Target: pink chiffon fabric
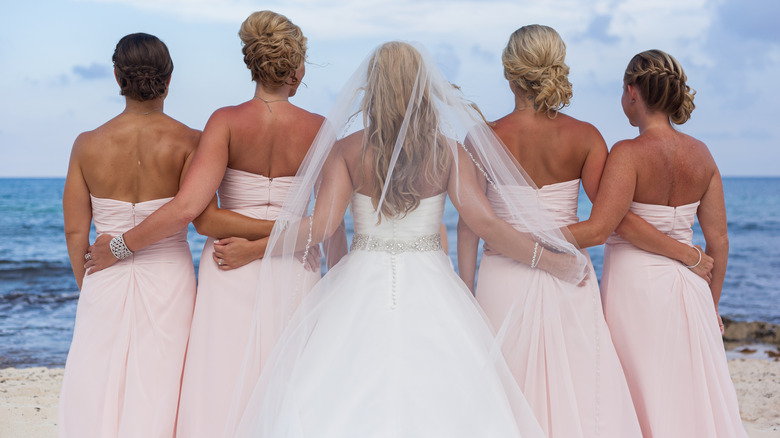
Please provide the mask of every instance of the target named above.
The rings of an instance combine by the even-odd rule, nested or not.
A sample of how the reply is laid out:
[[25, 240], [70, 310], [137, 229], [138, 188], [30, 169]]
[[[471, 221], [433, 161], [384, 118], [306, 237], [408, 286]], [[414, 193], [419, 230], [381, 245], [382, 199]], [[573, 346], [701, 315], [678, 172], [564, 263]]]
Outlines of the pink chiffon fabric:
[[[591, 263], [585, 285], [579, 286], [564, 282], [547, 273], [501, 255], [486, 247], [479, 270], [476, 298], [503, 340], [503, 351], [510, 368], [548, 438], [608, 437], [623, 438], [641, 436], [627, 384], [603, 315], [598, 283]], [[577, 209], [580, 179], [545, 186], [538, 190], [522, 187], [509, 193], [510, 201], [523, 205], [541, 202], [549, 212], [548, 227], [561, 227], [578, 222]], [[497, 202], [498, 193], [490, 187], [487, 194], [497, 214], [521, 231], [527, 230], [512, 221], [511, 214], [500, 207], [504, 202]]]
[[[618, 353], [626, 375], [642, 429], [644, 438], [709, 437], [746, 437], [740, 417], [735, 390], [728, 371], [726, 358], [712, 297], [707, 282], [677, 261], [641, 250], [614, 234], [609, 239], [606, 246], [602, 286], [605, 314]], [[633, 202], [631, 210], [668, 235], [687, 244], [691, 243], [693, 222], [699, 203], [673, 207]]]
[[[261, 260], [256, 260], [237, 269], [221, 271], [213, 260], [213, 239], [209, 239], [204, 246], [199, 267], [197, 297], [182, 386], [177, 436], [184, 438], [206, 437], [210, 438], [222, 436], [228, 420], [235, 387], [240, 374], [251, 333]], [[274, 220], [278, 215], [287, 192], [293, 182], [293, 177], [270, 178], [260, 175], [228, 168], [219, 189], [220, 206], [252, 218]], [[260, 363], [265, 362], [276, 336], [267, 330], [260, 330]], [[279, 317], [277, 309], [269, 308], [262, 312], [264, 323]], [[312, 286], [319, 278], [319, 272], [304, 270], [307, 282]]]
[[[79, 298], [73, 338], [66, 364], [59, 404], [58, 430], [60, 438], [160, 437], [171, 438], [174, 432], [182, 371], [195, 298], [195, 276], [185, 228], [104, 270], [85, 276]], [[133, 204], [128, 202], [92, 197], [93, 221], [98, 234], [121, 234], [139, 223], [172, 198], [160, 199]]]

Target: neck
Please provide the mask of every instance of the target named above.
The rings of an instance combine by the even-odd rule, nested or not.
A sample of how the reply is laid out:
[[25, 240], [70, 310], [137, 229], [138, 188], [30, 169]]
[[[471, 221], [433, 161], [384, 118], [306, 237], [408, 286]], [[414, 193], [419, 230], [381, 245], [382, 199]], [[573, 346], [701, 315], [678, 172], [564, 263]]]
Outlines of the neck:
[[527, 92], [521, 91], [514, 93], [515, 97], [515, 104], [513, 112], [518, 112], [529, 109], [534, 110], [534, 105], [533, 96], [530, 96]]
[[267, 87], [259, 83], [258, 83], [255, 90], [254, 97], [264, 101], [286, 101], [291, 95], [291, 87], [286, 84], [280, 87], [276, 88]]
[[650, 130], [659, 129], [667, 129], [671, 128], [671, 124], [668, 115], [660, 112], [650, 112], [644, 114], [637, 122], [637, 126], [641, 135], [643, 133]]
[[147, 101], [140, 101], [129, 98], [126, 98], [126, 105], [123, 113], [141, 114], [146, 115], [159, 112], [159, 113], [163, 113], [164, 103], [164, 99], [160, 98]]

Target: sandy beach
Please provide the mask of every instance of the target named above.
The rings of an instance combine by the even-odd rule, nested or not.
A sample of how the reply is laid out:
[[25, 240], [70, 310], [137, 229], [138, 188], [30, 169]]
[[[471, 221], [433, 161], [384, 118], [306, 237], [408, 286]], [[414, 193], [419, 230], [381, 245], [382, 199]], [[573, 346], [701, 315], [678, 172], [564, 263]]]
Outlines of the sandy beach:
[[[0, 370], [0, 438], [41, 438], [56, 437], [57, 403], [63, 370], [59, 368], [51, 368], [36, 367], [19, 369], [9, 368]], [[750, 438], [761, 438], [780, 437], [780, 361], [767, 359], [737, 358], [729, 361], [729, 368], [738, 394], [742, 418], [746, 429]]]

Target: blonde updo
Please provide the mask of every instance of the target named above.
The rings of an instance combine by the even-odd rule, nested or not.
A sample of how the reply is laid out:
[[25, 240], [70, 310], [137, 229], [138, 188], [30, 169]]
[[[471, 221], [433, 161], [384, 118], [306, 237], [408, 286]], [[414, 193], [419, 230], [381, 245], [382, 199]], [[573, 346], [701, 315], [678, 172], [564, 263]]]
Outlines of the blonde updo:
[[517, 30], [511, 35], [508, 43], [502, 54], [502, 60], [504, 68], [504, 76], [518, 88], [527, 92], [532, 100], [537, 113], [545, 112], [550, 118], [555, 118], [559, 110], [568, 105], [572, 96], [572, 86], [568, 79], [569, 67], [565, 64], [566, 46], [558, 33], [551, 27], [535, 24], [522, 27]]
[[252, 74], [252, 80], [272, 88], [280, 87], [291, 77], [294, 86], [302, 78], [295, 78], [295, 72], [306, 59], [307, 41], [300, 28], [284, 16], [271, 11], [258, 11], [250, 15], [242, 24], [238, 34], [243, 44], [244, 61]]
[[671, 122], [679, 125], [685, 123], [690, 117], [695, 107], [693, 100], [695, 92], [686, 84], [687, 78], [681, 66], [675, 58], [660, 50], [648, 50], [634, 56], [629, 63], [624, 75], [624, 86], [631, 85], [638, 89], [648, 108], [668, 114]]

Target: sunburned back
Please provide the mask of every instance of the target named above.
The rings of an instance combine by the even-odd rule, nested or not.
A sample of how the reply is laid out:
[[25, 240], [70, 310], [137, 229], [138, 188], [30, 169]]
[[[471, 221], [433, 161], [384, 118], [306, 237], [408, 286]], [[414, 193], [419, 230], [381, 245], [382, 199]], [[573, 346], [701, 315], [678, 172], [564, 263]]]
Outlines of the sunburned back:
[[699, 201], [707, 190], [716, 168], [713, 158], [703, 143], [687, 135], [671, 130], [656, 131], [648, 130], [637, 138], [625, 142], [631, 153], [631, 160], [636, 170], [637, 180], [634, 201], [643, 203], [676, 206], [688, 204]]
[[84, 133], [77, 139], [79, 162], [84, 179], [91, 194], [96, 197], [113, 199], [135, 203], [173, 196], [177, 193], [182, 170], [188, 157], [195, 149], [201, 133], [191, 129], [162, 113], [145, 114], [121, 114], [95, 130]]
[[551, 119], [544, 114], [534, 114], [530, 111], [512, 113], [495, 122], [493, 128], [495, 132], [538, 187], [580, 178], [590, 149], [594, 143], [603, 142], [600, 135], [592, 125], [582, 122], [561, 113], [555, 119]]
[[253, 100], [237, 106], [222, 109], [228, 117], [230, 133], [228, 167], [272, 178], [283, 176], [292, 176], [296, 174], [324, 119], [318, 115], [307, 112], [286, 102], [272, 103], [269, 108], [264, 102]]

